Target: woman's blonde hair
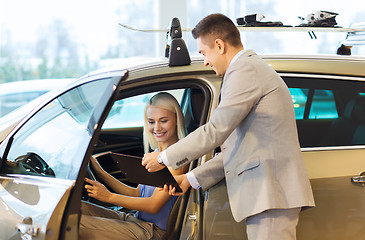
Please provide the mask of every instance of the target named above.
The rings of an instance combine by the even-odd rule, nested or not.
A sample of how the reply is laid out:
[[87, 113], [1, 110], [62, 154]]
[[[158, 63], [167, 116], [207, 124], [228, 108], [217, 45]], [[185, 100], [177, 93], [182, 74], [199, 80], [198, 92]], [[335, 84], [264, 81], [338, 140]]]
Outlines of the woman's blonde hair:
[[150, 106], [155, 106], [172, 112], [176, 114], [177, 122], [177, 132], [178, 140], [186, 136], [185, 122], [183, 113], [180, 106], [175, 97], [170, 94], [166, 92], [160, 92], [153, 96], [146, 104], [144, 111], [144, 132], [143, 130], [144, 149], [145, 153], [148, 153], [150, 148], [154, 150], [158, 148], [158, 144], [152, 133], [148, 131], [148, 127], [147, 110]]

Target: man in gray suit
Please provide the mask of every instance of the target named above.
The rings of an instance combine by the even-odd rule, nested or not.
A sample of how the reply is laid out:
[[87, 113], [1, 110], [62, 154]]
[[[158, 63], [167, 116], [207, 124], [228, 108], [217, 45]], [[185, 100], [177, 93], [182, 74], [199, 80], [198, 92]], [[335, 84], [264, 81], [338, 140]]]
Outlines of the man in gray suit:
[[[224, 76], [221, 91], [221, 101], [208, 122], [161, 153], [151, 153], [144, 156], [142, 163], [149, 171], [156, 171], [167, 165], [176, 169], [220, 146], [222, 151], [215, 157], [185, 175], [178, 176], [177, 180], [185, 192], [190, 186], [207, 190], [225, 177], [231, 210], [234, 218], [238, 222], [246, 219], [248, 239], [266, 240], [283, 240], [296, 238], [296, 228], [301, 208], [314, 206], [314, 200], [310, 184], [302, 158], [298, 140], [294, 110], [290, 93], [286, 85], [277, 73], [252, 51], [243, 49], [238, 29], [230, 19], [221, 14], [212, 14], [201, 20], [193, 30], [193, 37], [197, 40], [199, 51], [204, 57], [204, 64], [212, 66], [217, 75]], [[175, 190], [170, 187], [170, 194], [175, 194]]]

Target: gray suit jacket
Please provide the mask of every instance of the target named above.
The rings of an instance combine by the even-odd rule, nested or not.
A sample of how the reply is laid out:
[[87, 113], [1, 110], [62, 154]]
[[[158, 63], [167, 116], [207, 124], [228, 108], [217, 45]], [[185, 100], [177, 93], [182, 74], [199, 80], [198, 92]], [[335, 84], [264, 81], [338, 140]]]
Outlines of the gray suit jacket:
[[169, 163], [176, 169], [220, 146], [222, 151], [219, 155], [193, 170], [193, 172], [204, 191], [217, 183], [225, 177], [230, 204], [233, 216], [237, 222], [266, 210], [278, 208], [282, 209], [306, 206], [314, 206], [313, 194], [302, 157], [298, 140], [294, 109], [290, 93], [284, 82], [276, 72], [252, 51], [245, 51], [236, 61], [229, 66], [224, 77], [221, 92], [221, 101], [208, 122], [177, 143], [169, 147], [166, 152]]

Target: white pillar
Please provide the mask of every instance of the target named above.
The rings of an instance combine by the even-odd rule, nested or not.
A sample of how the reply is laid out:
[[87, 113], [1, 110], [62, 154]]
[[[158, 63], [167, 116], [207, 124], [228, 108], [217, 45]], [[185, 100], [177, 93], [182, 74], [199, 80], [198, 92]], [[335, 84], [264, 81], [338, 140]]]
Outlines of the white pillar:
[[[157, 29], [169, 29], [172, 19], [176, 16], [180, 21], [182, 28], [187, 28], [186, 24], [187, 24], [187, 0], [158, 0], [157, 13]], [[156, 56], [165, 56], [166, 36], [166, 32], [157, 34]], [[187, 33], [183, 32], [183, 39]]]

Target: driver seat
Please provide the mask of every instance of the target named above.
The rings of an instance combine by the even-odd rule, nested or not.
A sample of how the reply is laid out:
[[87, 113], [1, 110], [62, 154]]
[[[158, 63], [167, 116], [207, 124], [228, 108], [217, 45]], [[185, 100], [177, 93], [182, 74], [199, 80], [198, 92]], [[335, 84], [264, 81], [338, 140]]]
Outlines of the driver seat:
[[327, 145], [332, 146], [361, 145], [365, 144], [365, 97], [359, 97], [350, 100], [347, 104], [343, 116], [340, 117], [333, 122], [330, 128], [329, 134], [326, 136], [325, 141]]

